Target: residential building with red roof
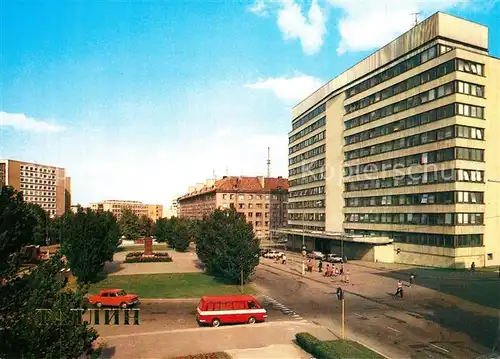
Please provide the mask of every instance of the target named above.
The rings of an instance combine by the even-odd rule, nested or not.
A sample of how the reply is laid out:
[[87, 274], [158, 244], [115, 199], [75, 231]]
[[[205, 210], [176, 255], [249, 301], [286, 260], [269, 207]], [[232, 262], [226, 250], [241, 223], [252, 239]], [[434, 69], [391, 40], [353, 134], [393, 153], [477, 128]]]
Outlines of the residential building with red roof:
[[287, 226], [287, 206], [288, 180], [281, 177], [274, 178], [259, 176], [254, 177], [234, 176], [225, 176], [220, 180], [207, 180], [206, 183], [190, 187], [188, 193], [178, 198], [178, 209], [180, 218], [201, 219], [217, 208], [224, 209], [234, 207], [240, 213], [244, 214], [248, 223], [252, 224], [256, 237], [262, 239], [271, 237], [271, 230]]

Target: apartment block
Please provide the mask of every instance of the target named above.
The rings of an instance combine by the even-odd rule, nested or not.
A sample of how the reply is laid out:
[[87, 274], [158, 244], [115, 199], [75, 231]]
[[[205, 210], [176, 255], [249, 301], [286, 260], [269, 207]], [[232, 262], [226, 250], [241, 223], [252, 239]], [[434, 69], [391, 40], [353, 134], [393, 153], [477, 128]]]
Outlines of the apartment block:
[[200, 219], [209, 214], [217, 208], [225, 209], [233, 207], [240, 213], [244, 214], [248, 223], [252, 224], [256, 238], [263, 239], [270, 237], [271, 229], [286, 226], [287, 215], [286, 208], [288, 181], [281, 177], [274, 178], [266, 177], [243, 177], [225, 176], [219, 180], [207, 180], [205, 184], [198, 184], [189, 188], [189, 192], [177, 200], [180, 218]]
[[12, 186], [17, 191], [22, 192], [24, 200], [27, 202], [39, 205], [50, 215], [55, 216], [59, 216], [71, 208], [71, 181], [70, 177], [66, 177], [66, 171], [64, 168], [14, 160], [6, 159], [0, 161], [0, 185]]
[[292, 130], [289, 134], [289, 228], [287, 232], [295, 243], [305, 239], [309, 247], [327, 251], [338, 251], [340, 246], [348, 255], [359, 258], [433, 266], [454, 267], [469, 267], [473, 261], [478, 265], [500, 265], [500, 161], [500, 136], [500, 60], [488, 54], [488, 28], [479, 24], [438, 12], [327, 83], [293, 109]]
[[104, 201], [90, 204], [90, 208], [95, 211], [108, 211], [113, 213], [118, 220], [121, 217], [122, 213], [125, 209], [130, 209], [133, 213], [139, 217], [144, 215], [155, 221], [163, 216], [163, 206], [155, 204], [145, 204], [139, 201], [117, 200], [106, 200]]

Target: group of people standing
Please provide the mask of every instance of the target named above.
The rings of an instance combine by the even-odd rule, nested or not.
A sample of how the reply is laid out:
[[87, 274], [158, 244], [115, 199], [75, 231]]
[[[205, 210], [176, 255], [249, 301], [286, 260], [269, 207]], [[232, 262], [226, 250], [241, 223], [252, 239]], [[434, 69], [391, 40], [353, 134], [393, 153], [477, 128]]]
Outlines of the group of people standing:
[[[346, 267], [344, 270], [344, 266], [345, 265], [341, 264], [340, 268], [335, 267], [334, 263], [330, 266], [329, 262], [326, 265], [326, 269], [324, 273], [324, 277], [329, 277], [344, 276], [344, 282], [348, 283], [349, 281], [349, 271]], [[312, 259], [309, 259], [307, 263], [307, 271], [309, 272], [313, 272], [313, 270], [314, 264]], [[320, 259], [318, 263], [318, 271], [319, 273], [323, 273], [323, 261]]]

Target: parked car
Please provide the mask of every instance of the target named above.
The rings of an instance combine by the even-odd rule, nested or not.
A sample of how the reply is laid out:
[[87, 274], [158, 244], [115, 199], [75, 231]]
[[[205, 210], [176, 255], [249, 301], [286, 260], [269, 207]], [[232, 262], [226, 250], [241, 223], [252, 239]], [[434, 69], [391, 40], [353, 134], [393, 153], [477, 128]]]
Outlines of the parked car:
[[261, 247], [260, 252], [260, 256], [264, 256], [265, 254], [271, 252], [269, 251], [273, 251], [272, 250], [268, 248], [266, 249], [262, 249]]
[[99, 308], [104, 306], [117, 307], [124, 309], [128, 307], [139, 303], [139, 296], [132, 294], [127, 294], [124, 290], [120, 289], [104, 289], [106, 290], [101, 290], [98, 294], [90, 296], [89, 303], [98, 307]]
[[319, 259], [323, 260], [325, 259], [325, 255], [322, 252], [318, 251], [312, 251], [307, 254], [307, 257], [313, 259]]
[[207, 324], [217, 328], [220, 324], [240, 323], [247, 323], [252, 324], [256, 322], [262, 322], [267, 320], [267, 312], [257, 300], [253, 296], [247, 295], [228, 295], [224, 296], [203, 296], [198, 304], [196, 318], [199, 324]]
[[342, 257], [336, 254], [327, 254], [326, 259], [327, 262], [334, 263], [343, 263], [343, 261]]
[[283, 252], [275, 251], [273, 250], [268, 252], [263, 255], [264, 258], [279, 258], [283, 256], [284, 254]]

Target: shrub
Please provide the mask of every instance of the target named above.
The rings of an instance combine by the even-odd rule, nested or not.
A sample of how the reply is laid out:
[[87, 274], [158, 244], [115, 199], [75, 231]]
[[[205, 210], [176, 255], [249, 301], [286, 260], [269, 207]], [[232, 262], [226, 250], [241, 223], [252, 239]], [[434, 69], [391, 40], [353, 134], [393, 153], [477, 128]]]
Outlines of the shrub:
[[296, 342], [300, 347], [311, 354], [318, 359], [338, 359], [342, 358], [371, 359], [383, 359], [383, 357], [360, 344], [359, 343], [347, 340], [323, 341], [320, 340], [308, 333], [298, 333], [296, 336]]
[[[143, 257], [141, 256], [145, 253], [141, 252], [131, 252], [127, 254], [126, 255], [126, 259], [130, 258]], [[166, 252], [153, 252], [153, 255], [156, 257], [170, 257], [168, 253]]]
[[316, 346], [321, 343], [317, 338], [310, 334], [306, 332], [296, 333], [296, 340], [298, 345], [306, 351], [312, 354], [313, 354], [315, 346]]

